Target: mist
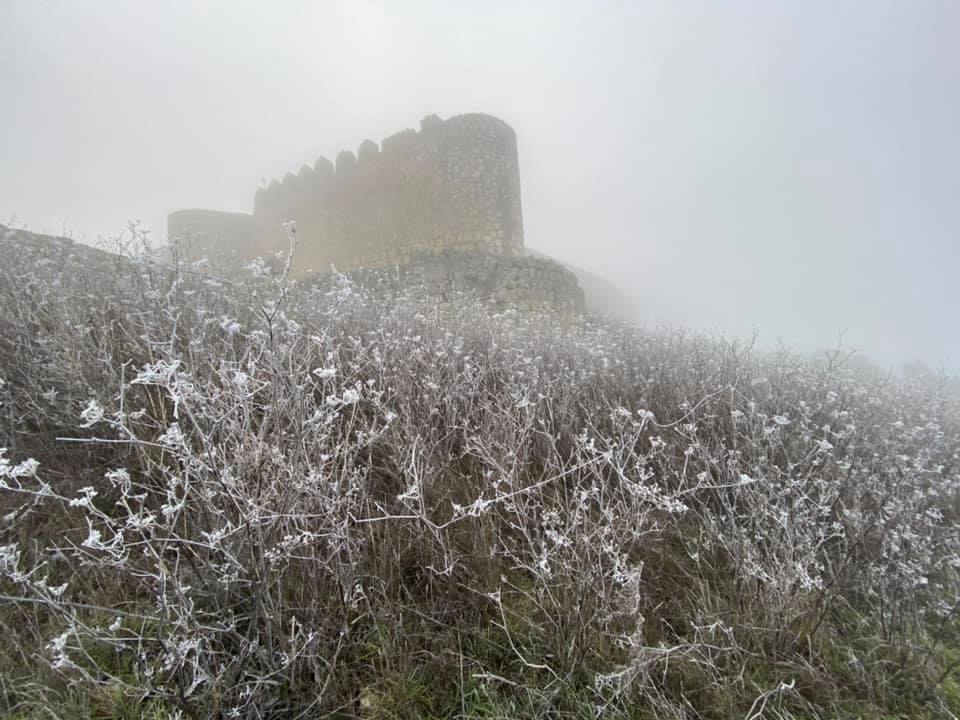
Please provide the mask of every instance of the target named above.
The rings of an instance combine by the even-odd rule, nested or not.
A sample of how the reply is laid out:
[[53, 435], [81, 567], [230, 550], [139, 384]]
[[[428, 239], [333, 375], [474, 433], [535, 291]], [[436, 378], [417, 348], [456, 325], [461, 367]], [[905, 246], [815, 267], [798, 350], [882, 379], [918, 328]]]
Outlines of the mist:
[[960, 370], [960, 332], [951, 312], [960, 304], [960, 202], [960, 102], [959, 7], [954, 3], [582, 3], [258, 3], [36, 2], [0, 1], [0, 222], [86, 241], [117, 235], [130, 220], [138, 220], [162, 243], [167, 212], [186, 206], [248, 212], [257, 186], [312, 161], [416, 125], [424, 115], [484, 112], [503, 118], [518, 134], [526, 246], [608, 278], [633, 300], [637, 319], [741, 336], [809, 351], [842, 343], [887, 366], [913, 361]]

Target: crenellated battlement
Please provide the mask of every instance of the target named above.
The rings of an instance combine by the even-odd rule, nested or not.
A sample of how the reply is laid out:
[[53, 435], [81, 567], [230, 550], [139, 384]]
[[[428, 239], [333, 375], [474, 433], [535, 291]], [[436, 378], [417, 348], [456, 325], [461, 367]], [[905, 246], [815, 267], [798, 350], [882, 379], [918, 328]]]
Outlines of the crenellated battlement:
[[336, 269], [342, 271], [370, 270], [376, 279], [378, 268], [398, 268], [396, 278], [432, 277], [426, 284], [441, 294], [470, 289], [484, 298], [521, 307], [544, 305], [566, 310], [583, 308], [583, 296], [573, 275], [552, 260], [525, 258], [517, 141], [513, 129], [503, 121], [485, 114], [466, 114], [443, 119], [434, 114], [422, 118], [419, 129], [405, 129], [376, 142], [365, 138], [355, 150], [341, 150], [332, 161], [324, 156], [260, 187], [254, 195], [252, 215], [198, 210], [179, 211], [168, 216], [170, 235], [191, 237], [218, 267], [236, 268], [256, 258], [288, 250], [289, 241], [283, 224], [295, 220], [297, 247], [293, 262], [293, 274], [303, 277]]
[[407, 129], [384, 138], [379, 144], [367, 138], [355, 150], [341, 150], [333, 162], [323, 157], [258, 189], [254, 199], [253, 225], [256, 248], [263, 254], [287, 247], [283, 223], [291, 219], [297, 223], [298, 251], [294, 269], [299, 274], [328, 271], [331, 265], [344, 269], [404, 264], [413, 254], [453, 249], [513, 256], [522, 252], [523, 238], [519, 172], [515, 132], [504, 122], [486, 114], [467, 114], [443, 120], [433, 114], [422, 119], [419, 130]]
[[321, 157], [256, 190], [249, 230], [236, 238], [237, 219], [223, 214], [224, 226], [217, 228], [217, 213], [171, 214], [170, 229], [188, 232], [195, 226], [202, 231], [207, 249], [220, 242], [223, 250], [241, 262], [286, 249], [288, 242], [282, 225], [291, 220], [296, 221], [298, 248], [294, 263], [294, 273], [325, 272], [334, 266], [342, 270], [407, 264], [414, 255], [452, 250], [506, 256], [522, 254], [523, 231], [516, 133], [503, 121], [485, 114], [464, 114], [444, 120], [433, 114], [423, 118], [418, 129], [405, 129], [376, 142], [364, 139], [355, 151], [339, 151], [334, 161]]

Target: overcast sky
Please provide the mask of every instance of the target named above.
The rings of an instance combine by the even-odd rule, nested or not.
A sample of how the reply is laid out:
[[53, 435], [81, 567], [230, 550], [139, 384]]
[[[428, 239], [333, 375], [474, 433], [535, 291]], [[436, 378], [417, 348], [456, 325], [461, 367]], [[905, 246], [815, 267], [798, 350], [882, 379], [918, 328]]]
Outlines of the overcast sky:
[[843, 341], [886, 364], [915, 359], [960, 370], [960, 50], [960, 2], [589, 2], [282, 2], [84, 1], [0, 0], [0, 221], [86, 239], [115, 234], [135, 218], [162, 237], [166, 212], [187, 206], [250, 212], [257, 184], [371, 138], [378, 141], [430, 113], [488, 112], [507, 120], [518, 132], [527, 245], [607, 276], [638, 300], [640, 318], [743, 336], [756, 327], [767, 344], [779, 339], [802, 351]]

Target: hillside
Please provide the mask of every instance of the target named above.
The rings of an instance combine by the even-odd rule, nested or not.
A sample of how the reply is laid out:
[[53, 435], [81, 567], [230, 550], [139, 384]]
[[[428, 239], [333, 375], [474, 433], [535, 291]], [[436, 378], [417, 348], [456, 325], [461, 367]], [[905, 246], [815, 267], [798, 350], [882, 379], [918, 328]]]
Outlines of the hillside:
[[[615, 319], [630, 321], [638, 318], [637, 300], [633, 299], [620, 288], [610, 281], [600, 275], [568, 263], [561, 263], [576, 276], [578, 282], [583, 292], [586, 311], [592, 314]], [[560, 262], [546, 254], [527, 247], [526, 254], [536, 257], [551, 259], [555, 262]]]
[[438, 718], [951, 718], [960, 712], [960, 585], [960, 408], [929, 379], [860, 373], [836, 353], [817, 360], [757, 352], [739, 342], [675, 332], [649, 333], [612, 322], [500, 311], [462, 297], [439, 307], [415, 288], [376, 295], [341, 276], [326, 284], [299, 284], [265, 272], [236, 283], [141, 257], [123, 259], [60, 240], [0, 227], [0, 711], [11, 717]]

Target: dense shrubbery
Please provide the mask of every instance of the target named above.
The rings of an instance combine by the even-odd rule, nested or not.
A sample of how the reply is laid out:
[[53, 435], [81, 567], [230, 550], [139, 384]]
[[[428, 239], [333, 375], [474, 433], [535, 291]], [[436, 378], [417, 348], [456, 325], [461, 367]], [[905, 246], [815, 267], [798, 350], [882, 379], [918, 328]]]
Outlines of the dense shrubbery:
[[958, 410], [955, 399], [927, 382], [854, 372], [835, 355], [816, 361], [704, 337], [492, 310], [465, 298], [437, 305], [414, 291], [387, 299], [340, 278], [327, 285], [296, 285], [259, 270], [241, 285], [210, 278], [182, 260], [172, 265], [91, 257], [22, 235], [2, 242], [0, 274], [0, 586], [0, 708], [22, 717], [116, 717], [544, 717], [709, 718], [954, 717], [960, 697], [952, 672], [958, 652]]

